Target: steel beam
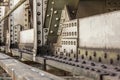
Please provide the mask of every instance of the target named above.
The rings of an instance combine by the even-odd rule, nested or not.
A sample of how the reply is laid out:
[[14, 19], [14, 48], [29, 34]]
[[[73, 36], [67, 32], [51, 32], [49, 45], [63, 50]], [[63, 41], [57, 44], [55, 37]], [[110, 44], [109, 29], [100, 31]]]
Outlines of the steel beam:
[[5, 16], [1, 18], [0, 22], [1, 22], [5, 19], [13, 12], [27, 0], [21, 0], [13, 7], [14, 8], [10, 10], [6, 13], [8, 14], [5, 14]]
[[65, 80], [61, 78], [48, 73], [43, 71], [36, 68], [34, 68], [25, 64], [22, 63], [16, 60], [11, 57], [4, 54], [0, 53], [0, 65], [12, 78], [12, 80]]

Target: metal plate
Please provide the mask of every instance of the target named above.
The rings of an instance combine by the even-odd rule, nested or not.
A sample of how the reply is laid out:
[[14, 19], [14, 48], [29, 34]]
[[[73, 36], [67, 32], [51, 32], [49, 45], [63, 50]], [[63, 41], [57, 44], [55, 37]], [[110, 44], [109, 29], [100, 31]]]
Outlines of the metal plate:
[[[61, 15], [62, 11], [63, 10], [65, 5], [71, 6], [70, 7], [70, 12], [72, 12], [72, 11], [77, 9], [78, 4], [79, 0], [73, 1], [75, 0], [49, 0], [48, 3], [49, 8], [48, 6], [47, 8], [45, 20], [45, 28], [49, 28], [48, 40], [53, 43], [56, 42], [57, 38], [57, 35], [58, 27], [54, 27], [54, 25], [59, 25]], [[57, 12], [57, 13], [54, 12], [58, 11]]]
[[79, 28], [80, 41], [78, 42], [80, 42], [79, 46], [80, 44], [80, 47], [85, 47], [100, 48], [120, 48], [120, 24], [119, 20], [120, 22], [120, 11], [116, 11], [114, 12], [108, 13], [94, 16], [86, 18], [81, 19], [79, 20], [80, 26], [79, 24], [80, 30]]
[[20, 34], [20, 43], [34, 43], [34, 29], [30, 29], [30, 30], [21, 31]]
[[[3, 43], [4, 39], [3, 35], [4, 33], [4, 22], [1, 22], [0, 25], [0, 45]], [[4, 6], [0, 6], [0, 19], [4, 16], [5, 12], [5, 9], [4, 11], [5, 7]]]

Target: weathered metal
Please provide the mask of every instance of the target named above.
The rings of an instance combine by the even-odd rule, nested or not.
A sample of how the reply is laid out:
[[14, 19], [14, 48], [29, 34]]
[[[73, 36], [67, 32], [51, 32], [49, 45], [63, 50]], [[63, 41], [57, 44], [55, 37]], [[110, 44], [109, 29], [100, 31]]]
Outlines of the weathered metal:
[[120, 26], [119, 28], [120, 22], [119, 24], [120, 16], [120, 11], [113, 11], [115, 12], [111, 12], [103, 14], [93, 16], [86, 18], [79, 19], [79, 37], [80, 35], [79, 40], [79, 47], [97, 48], [112, 49], [120, 49], [120, 31], [119, 33]]
[[7, 14], [3, 17], [1, 18], [0, 22], [1, 22], [5, 19], [13, 12], [27, 0], [20, 0], [14, 7], [14, 8], [7, 12]]

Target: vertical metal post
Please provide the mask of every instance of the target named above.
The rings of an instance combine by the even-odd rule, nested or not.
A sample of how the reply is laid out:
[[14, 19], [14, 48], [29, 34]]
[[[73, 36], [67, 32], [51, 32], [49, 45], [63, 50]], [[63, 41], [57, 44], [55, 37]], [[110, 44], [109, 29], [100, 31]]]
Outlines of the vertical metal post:
[[78, 52], [79, 44], [79, 19], [77, 19], [77, 42], [76, 55], [76, 62], [80, 61], [78, 60], [78, 56], [79, 50]]
[[33, 57], [33, 61], [35, 61], [35, 57], [37, 53], [37, 7], [36, 9], [37, 4], [37, 0], [33, 0], [33, 22], [34, 34], [34, 46]]
[[12, 71], [12, 80], [15, 80], [15, 73], [13, 68]]
[[46, 72], [46, 59], [44, 59], [43, 68]]
[[[13, 22], [14, 18], [14, 15], [13, 17], [14, 13], [11, 13], [11, 16], [9, 16], [9, 36], [8, 34], [9, 38], [8, 36], [9, 41], [8, 44], [9, 44], [8, 48], [10, 53], [11, 53], [11, 49], [9, 48], [11, 48], [11, 44], [13, 44], [13, 37], [14, 33], [13, 35], [13, 30], [14, 20]], [[14, 0], [10, 0], [10, 4], [13, 4], [14, 2]], [[10, 9], [12, 10], [14, 5], [10, 5]]]
[[9, 15], [13, 12], [27, 0], [21, 0], [10, 10], [9, 10], [5, 16], [1, 18], [0, 22], [1, 22], [8, 17], [9, 17]]

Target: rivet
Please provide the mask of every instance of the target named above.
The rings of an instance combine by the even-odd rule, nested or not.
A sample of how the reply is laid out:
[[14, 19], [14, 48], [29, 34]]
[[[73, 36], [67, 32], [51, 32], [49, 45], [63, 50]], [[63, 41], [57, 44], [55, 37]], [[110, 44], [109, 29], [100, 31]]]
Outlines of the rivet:
[[51, 35], [53, 32], [54, 31], [50, 31]]
[[48, 13], [47, 17], [51, 16], [49, 15]]
[[38, 17], [41, 13], [39, 12], [37, 12]]
[[60, 26], [63, 26], [61, 23]]
[[53, 0], [52, 4], [56, 3], [54, 2]]
[[54, 27], [57, 27], [57, 24], [55, 24]]
[[41, 4], [42, 3], [37, 3], [37, 6], [40, 6]]
[[53, 8], [51, 8], [51, 11], [53, 11]]
[[54, 11], [54, 14], [57, 14], [57, 11]]
[[48, 31], [49, 30], [45, 29], [44, 32], [47, 33]]
[[38, 34], [42, 33], [40, 32], [42, 31], [38, 31]]
[[75, 11], [72, 11], [72, 13], [75, 13]]
[[38, 40], [39, 45], [41, 42], [41, 40]]
[[59, 19], [60, 18], [56, 18], [57, 22]]

